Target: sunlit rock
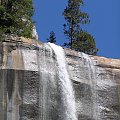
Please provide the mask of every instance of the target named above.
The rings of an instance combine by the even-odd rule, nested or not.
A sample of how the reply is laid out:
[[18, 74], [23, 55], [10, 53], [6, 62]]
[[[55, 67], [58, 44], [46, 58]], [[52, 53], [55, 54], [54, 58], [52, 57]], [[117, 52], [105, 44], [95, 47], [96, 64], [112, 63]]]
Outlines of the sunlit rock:
[[62, 49], [61, 47], [50, 44], [44, 44], [32, 39], [21, 38], [15, 37], [11, 37], [4, 42], [0, 44], [0, 120], [120, 120], [120, 59], [110, 59], [102, 57], [94, 56], [89, 56], [83, 53], [78, 52], [68, 49]]
[[38, 40], [38, 34], [35, 26], [33, 26], [33, 28], [32, 37], [37, 40]]

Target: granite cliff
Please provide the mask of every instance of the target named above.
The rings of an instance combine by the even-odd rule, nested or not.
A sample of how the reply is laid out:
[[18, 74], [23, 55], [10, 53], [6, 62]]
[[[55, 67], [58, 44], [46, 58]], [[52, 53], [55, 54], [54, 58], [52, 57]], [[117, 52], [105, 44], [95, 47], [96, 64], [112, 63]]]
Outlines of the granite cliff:
[[116, 59], [111, 59], [102, 57], [94, 56], [89, 56], [83, 53], [78, 52], [68, 49], [63, 49], [57, 46], [50, 44], [44, 44], [34, 40], [22, 38], [15, 38], [11, 37], [0, 44], [0, 120], [120, 120], [120, 60]]

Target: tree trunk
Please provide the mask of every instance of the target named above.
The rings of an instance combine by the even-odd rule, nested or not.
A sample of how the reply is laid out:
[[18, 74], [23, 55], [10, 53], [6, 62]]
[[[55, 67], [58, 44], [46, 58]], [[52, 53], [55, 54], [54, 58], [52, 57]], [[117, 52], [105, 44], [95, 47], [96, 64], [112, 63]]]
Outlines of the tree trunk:
[[71, 31], [71, 35], [70, 48], [72, 49], [73, 44], [73, 40], [74, 30], [74, 20], [72, 20]]

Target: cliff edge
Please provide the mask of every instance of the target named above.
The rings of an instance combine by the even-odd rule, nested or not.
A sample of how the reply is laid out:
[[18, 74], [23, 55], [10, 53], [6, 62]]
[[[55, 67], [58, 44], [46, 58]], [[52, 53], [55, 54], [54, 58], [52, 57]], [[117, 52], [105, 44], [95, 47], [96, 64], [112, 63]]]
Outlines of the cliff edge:
[[[7, 120], [9, 117], [9, 120], [34, 120], [66, 120], [64, 116], [62, 110], [66, 107], [62, 105], [61, 94], [58, 82], [57, 83], [58, 78], [59, 80], [57, 67], [58, 67], [55, 53], [49, 45], [41, 43], [35, 40], [23, 38], [14, 38], [10, 38], [0, 44], [0, 114], [1, 120]], [[66, 62], [67, 70], [72, 81], [73, 87], [75, 91], [75, 99], [77, 115], [78, 120], [120, 120], [120, 59], [112, 59], [103, 57], [95, 56], [90, 56], [83, 53], [74, 51], [69, 49], [64, 49], [65, 54], [66, 58]]]

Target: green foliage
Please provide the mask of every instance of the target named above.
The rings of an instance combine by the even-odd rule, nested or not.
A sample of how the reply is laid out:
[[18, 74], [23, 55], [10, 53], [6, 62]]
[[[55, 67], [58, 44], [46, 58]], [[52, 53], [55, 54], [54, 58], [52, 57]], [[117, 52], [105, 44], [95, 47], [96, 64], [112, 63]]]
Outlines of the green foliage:
[[48, 37], [47, 41], [52, 43], [56, 43], [56, 39], [55, 34], [52, 30], [50, 33], [49, 39]]
[[94, 37], [90, 35], [90, 34], [85, 31], [80, 31], [82, 32], [78, 33], [77, 40], [73, 41], [73, 48], [78, 51], [83, 52], [87, 54], [94, 55], [96, 55], [98, 50], [96, 47], [96, 45]]
[[65, 9], [63, 13], [65, 19], [67, 23], [65, 24], [64, 25], [64, 33], [68, 38], [70, 41], [70, 45], [72, 49], [72, 41], [76, 40], [77, 35], [81, 28], [80, 29], [80, 24], [85, 24], [89, 23], [89, 18], [88, 14], [83, 12], [80, 10], [80, 6], [83, 5], [83, 1], [81, 0], [68, 0], [68, 5]]
[[33, 13], [33, 11], [32, 0], [10, 0], [6, 2], [2, 2], [0, 5], [0, 32], [1, 30], [0, 35], [2, 36], [4, 34], [14, 34], [19, 36], [30, 37], [31, 39], [32, 35], [32, 31], [33, 25], [31, 17], [32, 17]]
[[[90, 22], [88, 13], [82, 12], [81, 7], [82, 6], [84, 5], [83, 0], [68, 0], [68, 5], [65, 9], [63, 13], [64, 17], [66, 21], [66, 24], [62, 25], [64, 26], [64, 33], [67, 37], [69, 40], [69, 42], [64, 44], [64, 46], [70, 47], [72, 49], [78, 50], [82, 52], [84, 52], [90, 54], [91, 54], [91, 53], [91, 52], [88, 52], [88, 51], [92, 51], [92, 48], [95, 48], [96, 49], [95, 43], [95, 39], [88, 33], [83, 31], [81, 27], [82, 24], [88, 24]], [[92, 52], [92, 53], [93, 54], [97, 54], [97, 50], [95, 50], [96, 52]], [[91, 50], [90, 49], [91, 47]]]

